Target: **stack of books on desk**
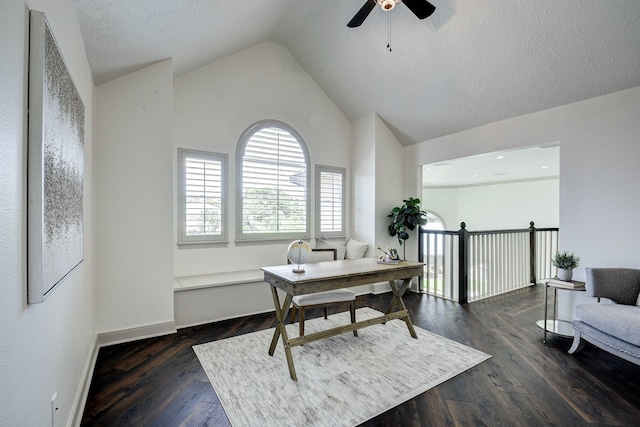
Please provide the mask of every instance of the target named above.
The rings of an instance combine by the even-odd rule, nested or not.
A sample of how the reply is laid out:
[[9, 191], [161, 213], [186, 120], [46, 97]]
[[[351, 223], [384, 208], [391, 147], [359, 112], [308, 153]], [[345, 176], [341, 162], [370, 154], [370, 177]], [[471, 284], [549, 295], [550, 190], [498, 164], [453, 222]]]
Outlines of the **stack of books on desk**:
[[558, 279], [554, 278], [550, 278], [552, 279], [547, 279], [548, 284], [552, 286], [568, 288], [569, 289], [584, 288], [585, 284], [584, 282], [576, 281], [562, 281]]

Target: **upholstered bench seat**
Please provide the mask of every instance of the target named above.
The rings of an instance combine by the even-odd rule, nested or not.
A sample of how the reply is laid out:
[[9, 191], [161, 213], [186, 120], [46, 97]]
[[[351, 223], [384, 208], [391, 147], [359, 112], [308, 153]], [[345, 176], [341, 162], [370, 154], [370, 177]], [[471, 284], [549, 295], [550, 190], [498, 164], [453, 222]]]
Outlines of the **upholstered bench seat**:
[[341, 289], [337, 290], [316, 293], [296, 296], [293, 297], [293, 303], [299, 307], [315, 305], [328, 304], [355, 300], [356, 296], [354, 292], [348, 289]]
[[[304, 336], [305, 308], [316, 306], [322, 306], [324, 309], [324, 319], [328, 317], [327, 305], [339, 303], [349, 303], [351, 319], [351, 323], [356, 323], [355, 310], [355, 304], [356, 296], [354, 292], [348, 289], [340, 289], [335, 290], [296, 296], [292, 297], [293, 307], [291, 314], [291, 322], [295, 321], [296, 311], [299, 311], [299, 336]], [[355, 337], [357, 337], [357, 331], [353, 331]]]
[[[354, 292], [348, 289], [338, 289], [334, 290], [295, 296], [292, 299], [293, 307], [291, 311], [291, 322], [293, 323], [299, 310], [299, 335], [304, 336], [305, 308], [315, 306], [323, 306], [324, 310], [324, 318], [327, 319], [328, 315], [327, 305], [342, 303], [349, 303], [352, 324], [356, 322], [355, 311], [355, 304], [356, 296]], [[334, 245], [336, 247], [329, 247], [329, 242], [322, 239], [323, 247], [312, 249], [312, 256], [310, 262], [317, 262], [333, 258], [333, 260], [344, 259], [346, 254], [348, 259], [355, 259], [363, 257], [367, 249], [367, 245], [350, 239], [346, 247]], [[338, 248], [343, 249], [338, 257]], [[358, 336], [357, 331], [353, 331], [354, 336]]]

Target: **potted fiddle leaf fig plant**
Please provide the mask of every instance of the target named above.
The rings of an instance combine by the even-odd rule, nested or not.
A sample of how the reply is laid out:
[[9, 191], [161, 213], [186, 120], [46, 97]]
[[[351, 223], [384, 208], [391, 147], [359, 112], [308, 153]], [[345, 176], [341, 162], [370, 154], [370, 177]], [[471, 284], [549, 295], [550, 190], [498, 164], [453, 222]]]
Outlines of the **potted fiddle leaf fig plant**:
[[571, 253], [564, 251], [563, 252], [557, 251], [552, 260], [552, 264], [558, 269], [557, 274], [559, 280], [566, 281], [572, 280], [573, 270], [579, 266], [580, 258]]
[[390, 223], [388, 227], [389, 234], [392, 236], [397, 236], [399, 244], [403, 247], [403, 258], [406, 259], [406, 246], [402, 245], [410, 236], [408, 232], [416, 229], [416, 227], [425, 225], [427, 221], [426, 217], [427, 213], [420, 208], [421, 201], [417, 198], [410, 197], [403, 200], [403, 205], [393, 208], [388, 216]]

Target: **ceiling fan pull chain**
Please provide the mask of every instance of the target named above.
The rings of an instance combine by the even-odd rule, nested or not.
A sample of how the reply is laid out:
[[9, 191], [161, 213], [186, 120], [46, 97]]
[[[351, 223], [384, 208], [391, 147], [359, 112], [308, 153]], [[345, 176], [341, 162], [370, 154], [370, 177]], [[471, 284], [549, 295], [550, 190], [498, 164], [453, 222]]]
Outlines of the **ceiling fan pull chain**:
[[388, 13], [388, 42], [387, 47], [391, 53], [392, 50], [391, 47], [391, 13]]

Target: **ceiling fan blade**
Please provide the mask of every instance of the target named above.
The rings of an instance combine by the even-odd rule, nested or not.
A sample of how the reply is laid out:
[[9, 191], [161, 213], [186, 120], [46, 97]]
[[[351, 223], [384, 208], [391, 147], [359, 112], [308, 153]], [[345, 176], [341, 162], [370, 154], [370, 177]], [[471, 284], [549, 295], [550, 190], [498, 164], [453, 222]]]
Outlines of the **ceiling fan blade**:
[[432, 4], [425, 0], [403, 0], [403, 3], [420, 19], [424, 19], [430, 16], [434, 12], [436, 8]]
[[367, 0], [366, 2], [356, 14], [347, 25], [348, 27], [352, 28], [360, 26], [368, 16], [373, 9], [375, 8], [376, 4], [375, 0]]

